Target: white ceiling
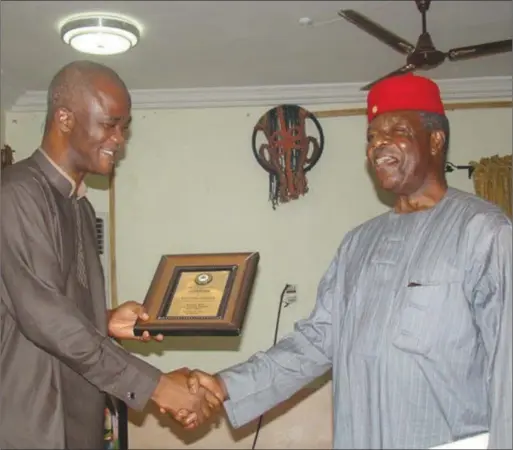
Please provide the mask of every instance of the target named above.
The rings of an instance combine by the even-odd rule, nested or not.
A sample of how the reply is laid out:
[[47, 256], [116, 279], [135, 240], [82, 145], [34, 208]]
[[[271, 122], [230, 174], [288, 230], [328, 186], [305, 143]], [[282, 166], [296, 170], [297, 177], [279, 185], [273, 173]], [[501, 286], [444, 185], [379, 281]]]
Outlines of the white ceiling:
[[[118, 70], [131, 89], [158, 89], [364, 82], [373, 80], [403, 65], [406, 58], [339, 17], [336, 12], [342, 8], [353, 8], [414, 44], [421, 31], [421, 18], [414, 1], [123, 1], [1, 1], [1, 39], [2, 103], [6, 109], [26, 90], [45, 90], [53, 74], [63, 65], [75, 59], [97, 59]], [[428, 13], [428, 29], [437, 48], [445, 50], [455, 47], [511, 38], [513, 5], [512, 1], [456, 1], [434, 0]], [[134, 49], [124, 55], [90, 58], [63, 44], [58, 34], [58, 22], [72, 14], [92, 11], [119, 13], [135, 18], [144, 26], [142, 41]], [[438, 79], [512, 75], [512, 53], [474, 60], [454, 63], [448, 61], [438, 68], [430, 71], [429, 76]], [[298, 20], [309, 16], [317, 26], [301, 26]]]

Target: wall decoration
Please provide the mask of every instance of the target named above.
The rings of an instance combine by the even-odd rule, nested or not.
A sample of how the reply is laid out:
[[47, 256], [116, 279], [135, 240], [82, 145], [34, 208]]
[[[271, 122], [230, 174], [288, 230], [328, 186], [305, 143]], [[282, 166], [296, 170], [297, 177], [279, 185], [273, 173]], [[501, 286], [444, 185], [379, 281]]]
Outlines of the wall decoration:
[[14, 155], [15, 151], [8, 145], [4, 145], [1, 150], [1, 169], [3, 169], [8, 166], [12, 165], [14, 162]]
[[317, 163], [321, 157], [324, 146], [324, 135], [319, 122], [312, 113], [297, 105], [280, 105], [266, 112], [259, 120], [254, 128], [252, 139], [252, 147], [255, 158], [262, 168], [269, 173], [269, 194], [273, 209], [282, 203], [297, 199], [309, 191], [306, 175]]

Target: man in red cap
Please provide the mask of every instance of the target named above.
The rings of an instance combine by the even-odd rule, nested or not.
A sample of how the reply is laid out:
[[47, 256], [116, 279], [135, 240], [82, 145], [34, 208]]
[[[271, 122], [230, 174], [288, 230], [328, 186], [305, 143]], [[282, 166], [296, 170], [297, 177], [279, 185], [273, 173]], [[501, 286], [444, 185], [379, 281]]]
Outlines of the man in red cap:
[[341, 449], [424, 449], [489, 432], [489, 449], [512, 449], [512, 224], [499, 208], [471, 194], [448, 187], [443, 173], [449, 137], [449, 127], [437, 84], [414, 74], [386, 79], [375, 85], [368, 96], [367, 158], [381, 187], [396, 197], [394, 208], [354, 229], [346, 235], [320, 283], [316, 305], [310, 316], [296, 324], [295, 330], [266, 351], [257, 353], [247, 361], [213, 375], [193, 370], [189, 383], [192, 392], [201, 384], [222, 399], [231, 424], [240, 427], [289, 397], [329, 369], [333, 369], [334, 448]]

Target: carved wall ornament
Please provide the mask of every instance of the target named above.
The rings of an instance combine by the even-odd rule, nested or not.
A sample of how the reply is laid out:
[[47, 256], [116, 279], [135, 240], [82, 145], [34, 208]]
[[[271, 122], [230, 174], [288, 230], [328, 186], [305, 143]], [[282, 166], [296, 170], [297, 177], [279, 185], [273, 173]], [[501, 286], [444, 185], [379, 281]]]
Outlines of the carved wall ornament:
[[282, 203], [298, 199], [309, 191], [306, 175], [318, 162], [322, 154], [324, 146], [324, 134], [319, 122], [312, 113], [297, 105], [284, 104], [273, 108], [266, 112], [255, 125], [252, 137], [252, 147], [255, 158], [262, 168], [269, 173], [269, 194], [273, 209]]

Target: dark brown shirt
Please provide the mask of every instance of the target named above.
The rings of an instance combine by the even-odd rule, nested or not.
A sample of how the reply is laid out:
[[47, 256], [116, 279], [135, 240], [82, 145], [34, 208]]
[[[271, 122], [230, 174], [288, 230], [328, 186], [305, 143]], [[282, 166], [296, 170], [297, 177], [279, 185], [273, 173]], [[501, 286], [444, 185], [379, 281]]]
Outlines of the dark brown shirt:
[[42, 150], [36, 150], [32, 156], [7, 168], [2, 171], [0, 230], [1, 234], [0, 373], [0, 448], [82, 448], [103, 448], [105, 393], [121, 399], [131, 408], [140, 410], [145, 406], [158, 382], [160, 371], [127, 352], [107, 336], [107, 317], [103, 272], [96, 245], [95, 214], [82, 186], [77, 190], [72, 180], [55, 165]]

